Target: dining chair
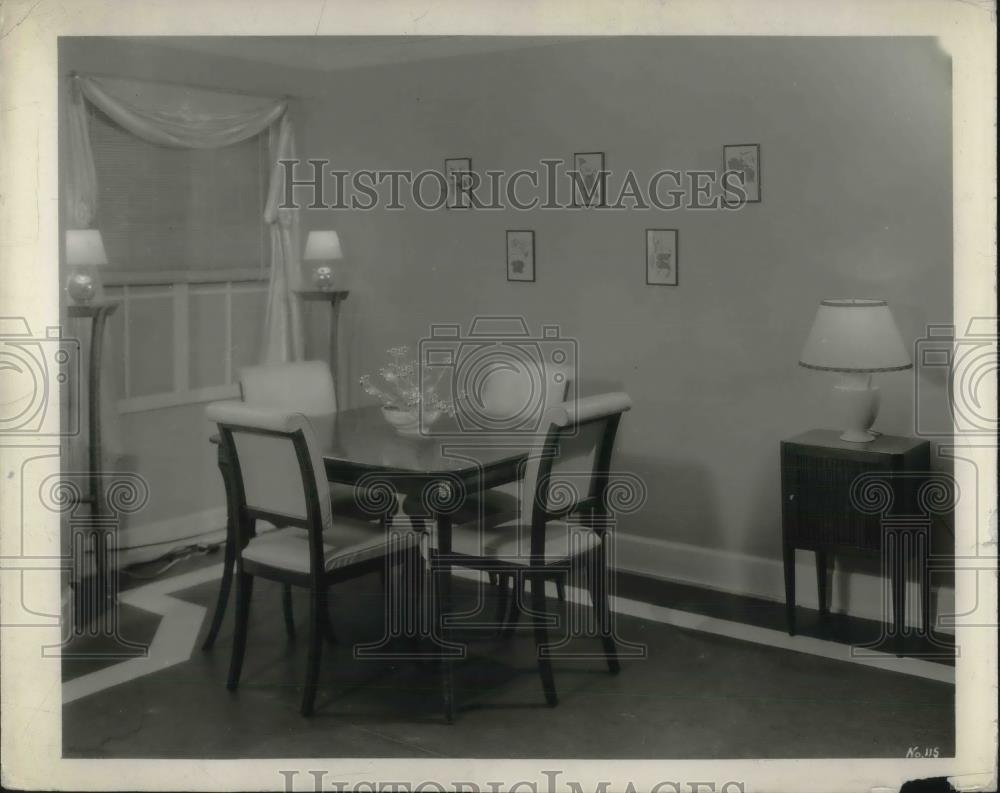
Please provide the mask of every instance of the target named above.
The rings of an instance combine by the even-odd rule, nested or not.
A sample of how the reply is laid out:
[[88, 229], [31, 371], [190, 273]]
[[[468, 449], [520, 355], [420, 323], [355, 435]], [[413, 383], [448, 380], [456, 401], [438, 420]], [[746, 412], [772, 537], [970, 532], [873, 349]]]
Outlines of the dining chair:
[[[483, 571], [493, 571], [513, 579], [512, 595], [515, 602], [523, 596], [525, 582], [530, 582], [531, 602], [526, 612], [532, 620], [544, 693], [549, 706], [558, 704], [551, 662], [546, 650], [548, 642], [548, 616], [545, 610], [545, 581], [552, 578], [566, 579], [570, 572], [581, 567], [586, 571], [587, 583], [607, 664], [612, 674], [619, 671], [608, 606], [607, 527], [605, 498], [616, 434], [623, 414], [631, 408], [631, 400], [625, 393], [606, 393], [563, 403], [547, 410], [545, 420], [546, 432], [541, 446], [529, 454], [522, 481], [519, 520], [494, 526], [488, 523], [453, 525], [450, 563]], [[501, 597], [507, 597], [507, 586], [501, 588]]]
[[[312, 715], [327, 622], [328, 588], [337, 583], [412, 560], [418, 549], [414, 533], [373, 534], [367, 522], [337, 516], [329, 498], [324, 464], [310, 420], [303, 413], [260, 407], [237, 401], [210, 404], [206, 415], [218, 425], [221, 442], [233, 463], [238, 551], [236, 561], [236, 620], [227, 688], [235, 690], [239, 683], [247, 644], [250, 605], [255, 577], [308, 589], [310, 606], [308, 662], [300, 712], [305, 716]], [[267, 521], [278, 528], [255, 536], [252, 526], [258, 520]]]
[[[308, 417], [315, 423], [332, 422], [337, 410], [335, 383], [328, 364], [324, 361], [315, 360], [250, 366], [243, 367], [240, 373], [240, 393], [244, 402], [266, 408], [284, 409], [300, 413]], [[220, 630], [229, 599], [236, 556], [235, 547], [228, 533], [224, 552], [224, 567], [215, 609], [210, 627], [202, 646], [203, 650], [210, 650]], [[364, 513], [356, 500], [353, 487], [331, 484], [327, 485], [336, 514], [367, 518], [373, 517]], [[288, 638], [294, 637], [294, 616], [292, 606], [291, 587], [285, 587], [283, 591], [283, 608]], [[228, 470], [223, 470], [226, 488], [228, 511], [232, 512]], [[380, 530], [378, 524], [372, 523], [372, 532]]]
[[[547, 362], [542, 367], [543, 383], [534, 383], [529, 372], [498, 368], [485, 382], [480, 411], [485, 414], [486, 424], [491, 420], [501, 427], [526, 404], [531, 403], [531, 389], [541, 386], [541, 419], [551, 407], [566, 402], [572, 382], [569, 371], [565, 366]], [[516, 520], [520, 514], [521, 508], [518, 494], [520, 483], [515, 482], [501, 485], [468, 496], [453, 518], [456, 523], [468, 523], [489, 524], [496, 528]], [[509, 578], [489, 572], [490, 583], [499, 586], [498, 594], [502, 594], [509, 585]], [[565, 599], [564, 580], [556, 576], [557, 597], [561, 600]]]

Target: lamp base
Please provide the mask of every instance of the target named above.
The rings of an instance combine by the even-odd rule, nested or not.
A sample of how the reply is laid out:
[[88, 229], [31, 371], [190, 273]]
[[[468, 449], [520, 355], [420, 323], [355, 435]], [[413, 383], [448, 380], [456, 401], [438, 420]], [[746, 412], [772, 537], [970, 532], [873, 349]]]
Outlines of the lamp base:
[[872, 386], [870, 375], [846, 374], [841, 381], [834, 386], [834, 403], [839, 425], [845, 429], [840, 438], [845, 441], [856, 443], [870, 443], [878, 436], [868, 431], [877, 417], [880, 404], [880, 389]]
[[67, 279], [66, 288], [68, 294], [76, 304], [86, 305], [92, 302], [96, 295], [97, 289], [97, 285], [96, 278], [91, 274], [82, 270], [77, 270], [70, 273]]
[[838, 437], [842, 440], [854, 443], [868, 443], [874, 441], [878, 436], [868, 431], [846, 430]]

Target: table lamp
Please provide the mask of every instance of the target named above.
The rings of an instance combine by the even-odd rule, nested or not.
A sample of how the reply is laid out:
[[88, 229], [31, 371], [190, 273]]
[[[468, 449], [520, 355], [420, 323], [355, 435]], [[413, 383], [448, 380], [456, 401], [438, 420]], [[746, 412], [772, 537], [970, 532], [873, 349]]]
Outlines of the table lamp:
[[343, 254], [338, 233], [333, 230], [325, 230], [321, 231], [309, 231], [303, 257], [305, 261], [317, 262], [313, 270], [313, 280], [316, 287], [322, 290], [331, 290], [334, 285], [332, 262], [342, 260]]
[[799, 365], [811, 369], [842, 373], [842, 379], [834, 387], [834, 403], [840, 415], [841, 426], [845, 428], [840, 439], [856, 443], [868, 443], [877, 436], [869, 431], [878, 413], [880, 397], [878, 386], [872, 386], [872, 373], [906, 370], [912, 367], [910, 355], [886, 301], [874, 299], [830, 299], [821, 301], [813, 325], [802, 352]]
[[93, 229], [68, 229], [66, 233], [66, 262], [68, 269], [66, 288], [69, 295], [77, 304], [89, 304], [94, 297], [100, 285], [97, 268], [109, 263], [100, 231]]

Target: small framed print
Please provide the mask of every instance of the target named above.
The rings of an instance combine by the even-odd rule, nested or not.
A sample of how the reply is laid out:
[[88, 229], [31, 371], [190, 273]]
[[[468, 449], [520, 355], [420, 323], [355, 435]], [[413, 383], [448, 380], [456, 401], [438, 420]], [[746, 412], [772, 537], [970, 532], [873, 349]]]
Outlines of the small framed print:
[[452, 208], [469, 208], [469, 195], [473, 184], [471, 158], [467, 157], [445, 158], [445, 171], [448, 187], [448, 198], [447, 207]]
[[740, 172], [743, 177], [743, 183], [747, 198], [745, 203], [759, 203], [761, 199], [760, 144], [734, 144], [723, 146], [723, 170]]
[[678, 257], [678, 231], [674, 229], [646, 229], [646, 283], [650, 285], [667, 285], [674, 286], [678, 285], [679, 262]]
[[535, 282], [535, 255], [534, 230], [507, 230], [506, 236], [507, 281]]
[[601, 152], [574, 153], [573, 202], [576, 207], [605, 206], [606, 173], [605, 168], [605, 154]]

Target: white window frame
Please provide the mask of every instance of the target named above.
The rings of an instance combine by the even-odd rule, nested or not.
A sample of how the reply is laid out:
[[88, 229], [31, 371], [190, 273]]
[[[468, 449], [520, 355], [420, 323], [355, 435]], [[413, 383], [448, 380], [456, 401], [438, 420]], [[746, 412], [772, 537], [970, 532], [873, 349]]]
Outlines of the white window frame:
[[[121, 290], [122, 329], [123, 383], [124, 394], [117, 402], [118, 413], [134, 413], [239, 397], [239, 382], [232, 382], [237, 373], [233, 371], [232, 350], [232, 299], [234, 294], [259, 291], [267, 294], [268, 276], [257, 269], [247, 270], [145, 274], [128, 273], [109, 278], [104, 286]], [[173, 321], [173, 390], [153, 394], [130, 396], [129, 389], [131, 384], [130, 359], [129, 314], [138, 302], [147, 299], [162, 299], [168, 295], [172, 297]], [[190, 382], [190, 299], [193, 286], [198, 294], [217, 293], [224, 295], [226, 316], [225, 384], [192, 389]], [[130, 293], [130, 287], [143, 286], [143, 294]], [[162, 287], [162, 291], [150, 292], [149, 287]]]

